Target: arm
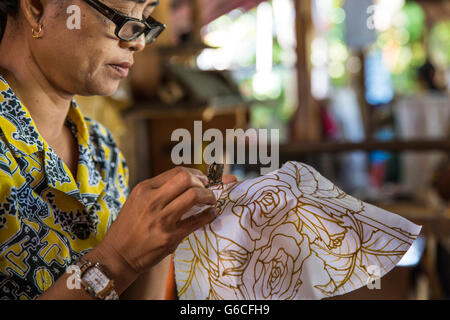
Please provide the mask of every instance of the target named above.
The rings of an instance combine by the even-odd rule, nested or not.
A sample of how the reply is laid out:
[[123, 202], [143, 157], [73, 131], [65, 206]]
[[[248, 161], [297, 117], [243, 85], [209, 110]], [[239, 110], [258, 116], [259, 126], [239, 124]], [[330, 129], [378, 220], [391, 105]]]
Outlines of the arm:
[[[132, 268], [114, 249], [102, 242], [95, 248], [83, 257], [88, 261], [97, 262], [104, 268], [110, 278], [114, 280], [117, 293], [121, 295], [138, 276], [136, 272]], [[68, 273], [64, 273], [48, 290], [38, 297], [38, 300], [94, 300], [94, 297], [88, 293], [83, 289], [69, 289], [68, 282], [73, 275]]]
[[[108, 276], [115, 281], [117, 294], [121, 295], [137, 278], [147, 272], [173, 252], [180, 242], [193, 231], [212, 221], [216, 215], [215, 205], [216, 201], [213, 192], [204, 187], [208, 182], [206, 177], [198, 170], [182, 168], [175, 168], [156, 177], [142, 182], [133, 189], [123, 207], [117, 219], [111, 226], [102, 242], [90, 252], [84, 256], [85, 259], [94, 263], [98, 262], [105, 270]], [[91, 299], [90, 295], [83, 290], [69, 289], [67, 283], [71, 275], [65, 273], [43, 294], [38, 298], [43, 299]], [[209, 207], [208, 209], [197, 215], [181, 221], [182, 216], [196, 204]]]

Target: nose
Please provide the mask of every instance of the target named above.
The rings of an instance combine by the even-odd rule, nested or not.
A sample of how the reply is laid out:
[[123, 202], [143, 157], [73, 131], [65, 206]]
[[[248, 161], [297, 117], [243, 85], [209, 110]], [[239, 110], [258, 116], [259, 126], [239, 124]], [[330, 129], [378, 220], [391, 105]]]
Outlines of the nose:
[[121, 42], [121, 46], [125, 48], [129, 48], [131, 50], [135, 52], [139, 52], [143, 50], [144, 49], [146, 45], [145, 34], [142, 34], [142, 35], [135, 39], [136, 40], [128, 41], [119, 41]]

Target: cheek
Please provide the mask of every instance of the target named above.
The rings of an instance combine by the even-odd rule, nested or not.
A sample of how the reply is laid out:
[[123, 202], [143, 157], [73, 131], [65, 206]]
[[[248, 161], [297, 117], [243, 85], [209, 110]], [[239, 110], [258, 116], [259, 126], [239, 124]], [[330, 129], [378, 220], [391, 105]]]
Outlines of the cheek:
[[104, 21], [96, 15], [95, 11], [82, 11], [79, 28], [69, 28], [68, 26], [73, 19], [73, 14], [67, 14], [64, 9], [59, 15], [49, 15], [43, 19], [44, 31], [42, 39], [31, 41], [31, 48], [34, 59], [47, 79], [65, 91], [73, 94], [88, 95], [92, 94], [105, 95], [113, 94], [119, 85], [119, 80], [112, 77], [110, 68], [105, 65], [113, 58], [120, 55], [120, 50], [114, 35], [114, 29], [109, 21]]
[[[47, 18], [44, 22], [44, 33], [42, 38], [38, 40], [33, 40], [31, 44], [34, 56], [42, 70], [53, 73], [59, 70], [59, 73], [71, 72], [84, 68], [83, 50], [86, 46], [85, 42], [82, 35], [84, 32], [83, 28], [79, 29], [68, 29], [66, 23], [66, 18], [64, 14], [60, 14], [57, 18], [53, 19]], [[90, 39], [85, 39], [88, 43]]]
[[109, 96], [115, 93], [120, 83], [119, 79], [112, 76], [113, 71], [102, 62], [95, 61], [91, 61], [90, 69], [90, 73], [84, 75], [80, 75], [80, 83], [83, 83], [84, 87], [82, 88], [84, 91], [78, 94], [90, 95], [94, 95]]
[[65, 90], [74, 94], [88, 94], [109, 95], [114, 93], [118, 85], [118, 81], [111, 77], [110, 71], [106, 65], [108, 58], [115, 49], [111, 47], [112, 41], [99, 33], [95, 36], [91, 34], [84, 29], [78, 30], [70, 30], [66, 29], [51, 34], [48, 32], [45, 37], [36, 42], [34, 46], [34, 52], [35, 58], [41, 70], [45, 73], [46, 77]]

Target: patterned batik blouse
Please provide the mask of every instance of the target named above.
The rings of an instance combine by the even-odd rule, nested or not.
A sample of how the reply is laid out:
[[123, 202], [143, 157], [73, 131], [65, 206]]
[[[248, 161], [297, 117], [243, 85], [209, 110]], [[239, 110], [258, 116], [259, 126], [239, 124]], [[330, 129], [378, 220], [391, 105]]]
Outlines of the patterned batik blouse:
[[102, 240], [111, 224], [117, 216], [129, 193], [128, 182], [129, 176], [127, 167], [123, 156], [116, 145], [110, 131], [96, 121], [83, 116], [77, 104], [73, 100], [65, 124], [70, 128], [78, 142], [79, 155], [76, 180], [66, 165], [39, 133], [27, 109], [19, 100], [2, 76], [0, 76], [0, 283], [0, 299], [34, 299], [51, 286], [65, 271], [68, 266], [74, 263]]

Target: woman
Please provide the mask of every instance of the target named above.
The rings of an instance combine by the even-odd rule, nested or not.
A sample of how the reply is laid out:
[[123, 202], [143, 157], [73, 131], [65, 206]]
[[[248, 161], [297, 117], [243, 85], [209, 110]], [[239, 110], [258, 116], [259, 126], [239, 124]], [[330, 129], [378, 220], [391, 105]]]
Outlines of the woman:
[[[150, 269], [174, 250], [183, 238], [214, 219], [216, 200], [213, 193], [205, 188], [208, 179], [199, 171], [185, 168], [176, 168], [140, 183], [129, 194], [128, 189], [128, 168], [109, 131], [98, 123], [83, 116], [73, 99], [73, 95], [112, 95], [133, 64], [133, 56], [156, 38], [165, 27], [150, 17], [157, 3], [152, 0], [4, 0], [0, 3], [1, 39], [0, 50], [0, 298], [13, 299], [116, 299], [142, 274]], [[80, 28], [69, 29], [67, 9], [72, 5], [77, 5], [81, 12]], [[180, 217], [194, 205], [210, 205], [209, 209], [194, 217], [180, 221]], [[77, 264], [74, 270], [81, 281], [81, 287], [65, 269]], [[224, 182], [232, 181], [235, 177], [227, 177]]]

